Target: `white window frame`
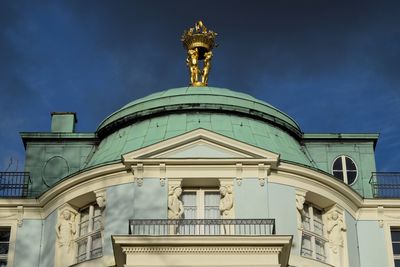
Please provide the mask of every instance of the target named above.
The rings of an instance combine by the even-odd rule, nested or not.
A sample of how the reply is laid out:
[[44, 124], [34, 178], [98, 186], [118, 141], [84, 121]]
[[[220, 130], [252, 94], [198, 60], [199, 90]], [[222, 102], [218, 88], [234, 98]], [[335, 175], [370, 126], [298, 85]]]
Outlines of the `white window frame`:
[[195, 192], [196, 194], [196, 210], [197, 214], [196, 215], [196, 219], [205, 219], [205, 196], [206, 192], [212, 192], [216, 193], [220, 191], [218, 189], [210, 188], [191, 188], [185, 189], [184, 187], [183, 191], [183, 195], [185, 193]]
[[8, 249], [7, 254], [0, 254], [0, 260], [4, 260], [8, 263], [9, 252], [10, 248], [11, 234], [11, 227], [7, 226], [2, 226], [1, 228], [0, 226], [0, 230], [5, 232], [8, 231], [9, 233], [9, 239], [6, 243], [6, 241], [0, 241], [0, 244], [6, 244], [8, 245]]
[[[358, 179], [359, 169], [356, 163], [352, 157], [345, 155], [340, 155], [333, 160], [332, 165], [332, 175], [335, 176], [334, 173], [334, 171], [340, 171], [334, 169], [334, 164], [340, 157], [342, 164], [342, 170], [339, 170], [342, 172], [343, 178], [343, 182], [349, 185], [353, 185], [357, 180]], [[347, 170], [346, 158], [349, 158], [354, 164], [356, 168], [356, 176], [354, 180], [351, 184], [348, 183]], [[334, 177], [339, 180], [341, 179]]]
[[[308, 255], [303, 254], [303, 248], [302, 244], [303, 240], [303, 236], [307, 236], [310, 237], [311, 249], [311, 254], [312, 252], [311, 258], [316, 260], [318, 261], [325, 262], [327, 261], [326, 249], [326, 245], [328, 241], [328, 240], [324, 235], [324, 231], [325, 233], [324, 227], [325, 227], [323, 218], [324, 212], [324, 210], [313, 204], [308, 202], [307, 201], [304, 205], [305, 207], [308, 206], [308, 217], [309, 221], [310, 229], [306, 229], [304, 226], [304, 220], [302, 220], [303, 228], [301, 238], [301, 250], [300, 252], [301, 256], [305, 257], [310, 258]], [[314, 217], [314, 210], [316, 209], [322, 212], [321, 213], [322, 235], [316, 233], [315, 227], [315, 223], [316, 219]], [[316, 243], [317, 241], [321, 241], [323, 243], [324, 255], [319, 255], [322, 257], [318, 257], [316, 247]]]
[[400, 232], [400, 224], [390, 224], [392, 225], [387, 225], [387, 246], [389, 254], [389, 259], [391, 259], [391, 262], [389, 262], [390, 266], [396, 267], [395, 266], [395, 260], [400, 260], [400, 254], [394, 254], [392, 245], [393, 243], [392, 237], [391, 236], [392, 230], [396, 230]]
[[0, 222], [0, 228], [9, 228], [10, 230], [9, 248], [8, 253], [6, 258], [2, 258], [7, 260], [7, 267], [12, 267], [14, 264], [15, 247], [16, 241], [16, 236], [17, 222], [14, 220], [4, 220]]
[[[100, 217], [101, 224], [103, 220], [103, 215], [101, 211], [97, 204], [92, 204], [80, 209], [80, 212], [84, 210], [89, 209], [89, 216], [87, 221], [82, 222], [80, 216], [78, 227], [78, 236], [75, 241], [76, 245], [76, 262], [78, 263], [98, 258], [103, 256], [104, 243], [103, 238], [103, 224], [100, 229], [94, 230], [93, 228], [94, 222], [97, 217]], [[95, 235], [100, 235], [102, 244], [101, 245], [101, 255], [92, 258], [92, 244], [93, 236], [97, 236]], [[80, 259], [79, 250], [79, 243], [86, 240], [86, 253], [83, 255], [86, 255], [85, 259]], [[80, 235], [81, 225], [86, 222], [88, 222], [88, 229], [86, 234]], [[95, 216], [95, 208], [100, 210], [100, 215]]]

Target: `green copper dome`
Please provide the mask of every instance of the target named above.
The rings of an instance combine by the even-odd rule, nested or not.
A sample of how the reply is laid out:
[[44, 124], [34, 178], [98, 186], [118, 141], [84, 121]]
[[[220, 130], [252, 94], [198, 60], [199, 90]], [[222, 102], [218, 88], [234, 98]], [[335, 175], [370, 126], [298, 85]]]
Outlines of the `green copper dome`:
[[155, 93], [129, 103], [106, 118], [98, 127], [97, 133], [101, 141], [88, 166], [92, 166], [111, 161], [121, 160], [121, 155], [185, 133], [196, 129], [203, 128], [248, 144], [253, 145], [280, 154], [282, 159], [304, 164], [311, 165], [297, 140], [301, 139], [301, 130], [297, 123], [287, 115], [272, 106], [249, 95], [225, 89], [209, 87], [182, 87]]
[[268, 120], [285, 128], [289, 131], [296, 135], [300, 135], [300, 128], [294, 120], [284, 113], [267, 103], [259, 100], [247, 94], [236, 92], [226, 89], [210, 87], [183, 87], [168, 90], [152, 94], [146, 97], [131, 102], [109, 116], [101, 123], [97, 130], [101, 137], [109, 132], [111, 132], [130, 121], [135, 120], [139, 117], [148, 116], [158, 113], [188, 110], [215, 110], [240, 113]]

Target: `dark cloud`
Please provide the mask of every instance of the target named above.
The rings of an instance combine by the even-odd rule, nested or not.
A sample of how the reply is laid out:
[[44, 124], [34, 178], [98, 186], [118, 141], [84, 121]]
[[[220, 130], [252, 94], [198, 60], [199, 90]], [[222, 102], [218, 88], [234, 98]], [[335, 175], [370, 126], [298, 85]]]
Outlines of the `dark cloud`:
[[208, 27], [219, 33], [210, 81], [211, 85], [249, 93], [278, 107], [293, 116], [306, 132], [383, 132], [378, 148], [378, 163], [382, 168], [395, 170], [400, 160], [388, 159], [387, 155], [394, 155], [400, 144], [389, 140], [400, 133], [400, 127], [395, 126], [400, 112], [399, 66], [400, 58], [400, 3], [396, 1], [290, 1], [156, 1], [69, 1], [54, 2], [1, 1], [0, 6], [0, 83], [1, 89], [0, 112], [5, 115], [0, 125], [10, 125], [5, 133], [0, 134], [0, 142], [4, 148], [0, 153], [1, 160], [18, 150], [21, 155], [22, 147], [17, 135], [18, 131], [48, 131], [51, 111], [77, 111], [79, 120], [78, 131], [93, 131], [104, 117], [130, 101], [153, 92], [188, 85], [188, 72], [185, 65], [185, 52], [179, 39], [184, 29], [192, 26], [196, 20], [202, 19]]

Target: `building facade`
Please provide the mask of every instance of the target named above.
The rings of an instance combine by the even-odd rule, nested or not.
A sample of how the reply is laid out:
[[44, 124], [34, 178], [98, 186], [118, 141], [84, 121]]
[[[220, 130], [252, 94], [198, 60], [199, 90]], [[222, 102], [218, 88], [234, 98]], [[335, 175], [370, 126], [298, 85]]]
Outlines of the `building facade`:
[[[206, 86], [213, 43], [203, 49], [192, 48], [193, 39], [202, 34], [214, 38], [216, 34], [207, 31], [202, 23], [198, 22], [195, 29], [186, 31], [183, 39], [188, 50], [188, 62], [192, 86], [166, 90], [131, 102], [104, 119], [93, 133], [79, 133], [75, 131], [76, 114], [70, 112], [52, 113], [51, 132], [25, 132], [21, 134], [26, 153], [25, 172], [0, 172], [0, 266], [18, 267], [165, 266], [237, 266], [355, 267], [400, 266], [400, 200], [399, 175], [395, 173], [377, 173], [375, 165], [375, 148], [379, 134], [323, 134], [303, 133], [298, 124], [286, 114], [272, 106], [247, 94]], [[201, 72], [197, 67], [197, 59], [205, 59], [204, 68]]]
[[374, 148], [378, 138], [378, 134], [304, 134], [294, 120], [272, 106], [251, 96], [226, 89], [207, 87], [184, 87], [153, 94], [128, 104], [105, 119], [94, 133], [75, 133], [76, 114], [72, 113], [52, 113], [51, 133], [21, 133], [26, 152], [25, 173], [1, 173], [0, 223], [1, 227], [1, 266], [275, 266], [396, 266], [400, 220], [398, 193], [394, 187], [384, 186], [385, 181], [395, 185], [396, 175], [376, 173], [374, 155]]

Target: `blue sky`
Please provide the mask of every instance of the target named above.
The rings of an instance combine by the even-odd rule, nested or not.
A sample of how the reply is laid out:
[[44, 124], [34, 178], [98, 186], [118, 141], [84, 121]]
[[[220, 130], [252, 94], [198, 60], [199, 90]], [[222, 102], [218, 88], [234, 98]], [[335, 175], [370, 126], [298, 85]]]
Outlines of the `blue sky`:
[[186, 54], [179, 39], [183, 30], [192, 26], [196, 20], [202, 19], [207, 27], [217, 32], [219, 47], [214, 50], [213, 66], [209, 81], [210, 85], [248, 93], [277, 107], [294, 118], [305, 133], [381, 133], [376, 152], [378, 171], [400, 171], [400, 1], [394, 1], [211, 1], [29, 1], [0, 1], [0, 130], [0, 170], [5, 170], [13, 157], [13, 166], [8, 170], [15, 170], [17, 160], [22, 171], [24, 149], [18, 133], [22, 131], [50, 131], [50, 113], [54, 111], [76, 111], [78, 118], [77, 132], [93, 132], [102, 119], [130, 101], [154, 92], [187, 85], [189, 78], [185, 63]]

